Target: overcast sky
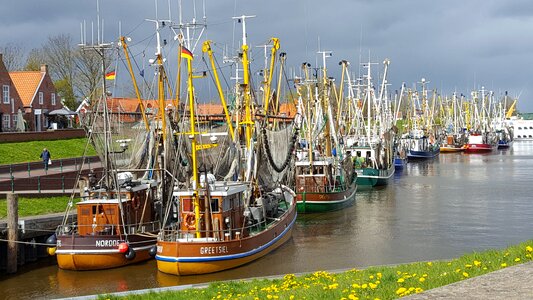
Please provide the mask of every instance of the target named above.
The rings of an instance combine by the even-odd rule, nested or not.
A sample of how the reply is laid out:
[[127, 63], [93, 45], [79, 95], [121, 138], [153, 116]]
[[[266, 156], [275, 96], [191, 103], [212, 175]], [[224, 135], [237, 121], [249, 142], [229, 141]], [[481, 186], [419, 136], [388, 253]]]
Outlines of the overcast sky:
[[[206, 12], [208, 27], [206, 37], [215, 41], [218, 47], [237, 45], [242, 34], [239, 26], [235, 31], [232, 16], [257, 15], [246, 22], [251, 47], [263, 44], [271, 37], [280, 37], [282, 50], [288, 54], [287, 64], [297, 70], [304, 60], [316, 66], [318, 48], [333, 51], [333, 57], [328, 60], [329, 75], [340, 78], [338, 63], [342, 58], [348, 60], [356, 72], [360, 57], [364, 61], [382, 62], [386, 57], [391, 60], [389, 75], [390, 90], [400, 89], [403, 81], [410, 87], [422, 78], [429, 80], [429, 88], [439, 90], [442, 94], [450, 95], [454, 90], [466, 94], [483, 86], [499, 95], [506, 91], [513, 97], [520, 96], [517, 107], [523, 112], [533, 112], [533, 0], [450, 0], [444, 1], [412, 0], [340, 0], [318, 1], [292, 0], [206, 0]], [[80, 39], [80, 23], [86, 20], [88, 40], [90, 36], [90, 22], [96, 22], [96, 0], [75, 0], [19, 1], [3, 0], [10, 3], [0, 10], [0, 46], [14, 42], [27, 50], [40, 46], [50, 36], [66, 33], [71, 35], [77, 43]], [[144, 20], [156, 18], [155, 0], [100, 0], [101, 17], [104, 21], [106, 41], [117, 40], [119, 20], [123, 34], [130, 36], [136, 49], [145, 48], [148, 53], [146, 59], [153, 54], [153, 43], [153, 24]], [[158, 18], [168, 20], [168, 0], [158, 1]], [[191, 0], [183, 0], [183, 19], [189, 21], [192, 17]], [[178, 0], [171, 0], [171, 19], [178, 22]], [[202, 1], [197, 1], [197, 18], [203, 18]], [[262, 62], [262, 52], [255, 48], [254, 59]]]

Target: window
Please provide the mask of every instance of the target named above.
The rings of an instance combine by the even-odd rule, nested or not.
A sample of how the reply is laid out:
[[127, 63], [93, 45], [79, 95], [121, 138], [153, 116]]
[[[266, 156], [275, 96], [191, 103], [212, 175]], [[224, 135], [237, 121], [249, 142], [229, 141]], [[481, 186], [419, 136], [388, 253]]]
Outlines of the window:
[[10, 86], [8, 85], [3, 85], [3, 103], [5, 104], [9, 104], [10, 92]]
[[51, 96], [51, 103], [52, 105], [56, 105], [56, 94], [52, 93]]
[[49, 127], [49, 121], [47, 117], [45, 115], [44, 118], [44, 127], [47, 128]]
[[38, 95], [39, 99], [39, 104], [43, 104], [44, 100], [43, 102], [44, 99], [43, 92], [39, 92], [39, 97]]
[[3, 128], [9, 128], [11, 127], [10, 120], [10, 115], [3, 115]]
[[13, 127], [16, 128], [17, 128], [18, 123], [18, 119], [16, 115], [13, 115], [12, 120], [13, 118]]

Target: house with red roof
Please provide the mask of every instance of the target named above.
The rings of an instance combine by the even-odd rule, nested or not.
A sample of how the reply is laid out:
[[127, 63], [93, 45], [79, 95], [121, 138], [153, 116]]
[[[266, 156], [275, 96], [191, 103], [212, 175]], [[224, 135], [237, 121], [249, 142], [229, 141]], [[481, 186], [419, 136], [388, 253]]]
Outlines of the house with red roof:
[[0, 100], [0, 132], [5, 132], [16, 131], [17, 125], [19, 121], [18, 114], [19, 116], [18, 109], [23, 110], [23, 104], [14, 84], [4, 63], [3, 62], [2, 55], [0, 52], [0, 86], [2, 90], [2, 96]]
[[55, 87], [49, 74], [47, 65], [42, 65], [40, 71], [22, 71], [8, 72], [15, 89], [20, 97], [21, 103], [20, 109], [22, 109], [24, 115], [24, 119], [27, 123], [27, 129], [30, 131], [44, 131], [48, 129], [49, 125], [49, 120], [47, 113], [62, 107], [61, 101], [56, 93]]

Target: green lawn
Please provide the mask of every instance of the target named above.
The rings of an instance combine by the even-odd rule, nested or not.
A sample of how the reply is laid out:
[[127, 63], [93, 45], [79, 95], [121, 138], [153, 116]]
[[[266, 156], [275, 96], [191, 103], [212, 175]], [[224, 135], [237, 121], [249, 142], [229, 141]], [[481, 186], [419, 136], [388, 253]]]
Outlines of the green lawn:
[[[43, 141], [20, 142], [12, 143], [4, 143], [0, 144], [0, 164], [22, 163], [36, 161], [40, 161], [40, 154], [44, 148], [47, 148], [51, 154], [52, 160], [64, 158], [79, 157], [83, 155], [87, 142], [87, 138], [76, 138], [74, 139], [63, 140]], [[87, 156], [97, 155], [92, 146], [89, 146]]]
[[[31, 198], [19, 197], [19, 201], [18, 205], [19, 209], [19, 218], [29, 216], [39, 215], [53, 213], [64, 212], [68, 204], [69, 196], [59, 196], [57, 197], [51, 197]], [[7, 218], [7, 205], [6, 200], [4, 195], [0, 202], [0, 219]], [[76, 198], [75, 199], [74, 203], [76, 203], [80, 200]]]
[[[435, 288], [518, 264], [531, 261], [533, 250], [533, 240], [501, 250], [492, 250], [470, 253], [454, 260], [427, 262], [419, 262], [394, 266], [383, 266], [373, 267], [363, 270], [354, 270], [338, 273], [331, 273], [324, 271], [319, 271], [299, 277], [289, 273], [280, 279], [271, 280], [265, 279], [260, 280], [219, 282], [211, 283], [207, 288], [193, 289], [157, 293], [153, 292], [140, 295], [127, 295], [125, 299], [255, 299], [395, 299]], [[98, 299], [122, 299], [124, 298], [108, 295], [101, 295]]]

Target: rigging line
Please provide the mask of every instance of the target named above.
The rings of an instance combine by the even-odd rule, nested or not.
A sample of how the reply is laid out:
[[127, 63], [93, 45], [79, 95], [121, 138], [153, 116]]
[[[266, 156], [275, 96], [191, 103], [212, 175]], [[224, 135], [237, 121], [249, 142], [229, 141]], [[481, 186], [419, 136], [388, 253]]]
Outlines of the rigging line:
[[130, 31], [125, 35], [130, 35], [138, 29], [141, 25], [145, 23], [144, 19], [143, 21], [141, 21]]

